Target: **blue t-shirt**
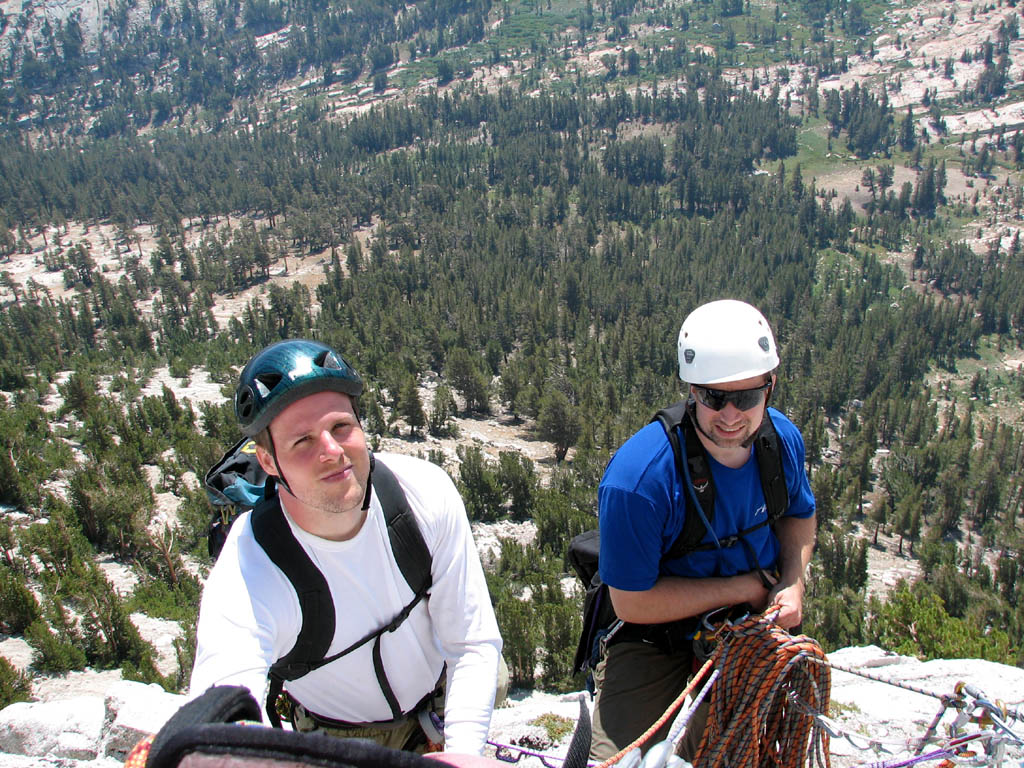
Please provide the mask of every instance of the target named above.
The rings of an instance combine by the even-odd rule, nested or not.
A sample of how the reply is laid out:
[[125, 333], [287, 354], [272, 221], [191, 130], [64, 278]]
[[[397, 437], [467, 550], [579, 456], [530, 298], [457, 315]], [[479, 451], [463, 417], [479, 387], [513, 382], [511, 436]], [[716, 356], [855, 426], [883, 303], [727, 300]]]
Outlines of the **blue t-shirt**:
[[[661, 574], [697, 578], [732, 576], [753, 570], [746, 547], [739, 543], [727, 548], [694, 552], [682, 558], [662, 563], [661, 558], [682, 532], [689, 492], [676, 468], [671, 446], [661, 424], [655, 421], [634, 434], [611, 458], [599, 487], [600, 573], [603, 582], [622, 591], [642, 591], [652, 588]], [[715, 487], [715, 511], [711, 526], [720, 539], [728, 538], [766, 519], [767, 510], [756, 460], [751, 447], [751, 458], [742, 467], [732, 470], [708, 456]], [[767, 409], [778, 433], [789, 498], [788, 516], [807, 518], [814, 514], [815, 502], [804, 467], [805, 451], [802, 436], [794, 424], [778, 410]], [[780, 544], [769, 526], [765, 525], [745, 536], [759, 567], [769, 570], [777, 565]], [[709, 531], [703, 541], [715, 541]]]

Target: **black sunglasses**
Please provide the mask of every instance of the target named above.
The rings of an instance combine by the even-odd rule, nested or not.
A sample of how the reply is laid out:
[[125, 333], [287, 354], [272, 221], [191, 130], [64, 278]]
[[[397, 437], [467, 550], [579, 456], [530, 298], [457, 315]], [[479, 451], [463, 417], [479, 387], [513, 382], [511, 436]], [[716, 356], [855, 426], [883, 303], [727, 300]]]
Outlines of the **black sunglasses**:
[[729, 391], [715, 389], [694, 385], [693, 390], [695, 397], [700, 403], [714, 411], [720, 411], [730, 402], [739, 410], [748, 410], [762, 404], [762, 393], [771, 389], [771, 382], [767, 382], [759, 387]]

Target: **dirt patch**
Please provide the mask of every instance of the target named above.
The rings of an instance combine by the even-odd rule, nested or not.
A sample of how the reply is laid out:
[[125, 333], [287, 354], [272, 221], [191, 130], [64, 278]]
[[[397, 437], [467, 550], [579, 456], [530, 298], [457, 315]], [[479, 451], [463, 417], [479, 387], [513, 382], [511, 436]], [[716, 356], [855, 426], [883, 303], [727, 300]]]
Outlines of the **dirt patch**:
[[[864, 172], [866, 168], [876, 169], [877, 165], [886, 164], [882, 159], [875, 164], [868, 163], [858, 167], [847, 167], [813, 178], [820, 192], [834, 192], [833, 207], [841, 206], [844, 200], [849, 199], [856, 212], [862, 215], [866, 213], [867, 207], [873, 197], [869, 187], [862, 182]], [[887, 191], [893, 191], [898, 194], [903, 183], [907, 181], [915, 183], [917, 176], [916, 172], [902, 166], [893, 166], [893, 185]], [[881, 195], [881, 189], [876, 189], [876, 198]]]
[[[841, 205], [848, 198], [858, 214], [864, 215], [872, 198], [871, 190], [863, 181], [864, 171], [869, 168], [877, 171], [878, 165], [893, 164], [893, 185], [885, 192], [899, 195], [902, 185], [909, 182], [915, 189], [920, 171], [879, 158], [874, 161], [864, 163], [856, 167], [845, 167], [815, 177], [814, 181], [819, 191], [824, 193], [835, 192], [833, 206]], [[968, 176], [958, 167], [947, 163], [944, 192], [948, 205], [977, 206], [979, 213], [1003, 206], [1002, 197], [1011, 175], [1007, 172], [1001, 171], [989, 177]], [[990, 231], [983, 239], [987, 242], [994, 235]], [[876, 190], [876, 195], [881, 196], [881, 190]]]
[[921, 574], [920, 563], [910, 555], [910, 541], [904, 541], [901, 555], [900, 550], [900, 537], [889, 534], [883, 530], [879, 531], [876, 545], [874, 542], [874, 525], [869, 523], [855, 525], [853, 536], [868, 540], [868, 579], [866, 592], [868, 597], [875, 596], [884, 600], [890, 593], [899, 581], [904, 580], [911, 583], [917, 580]]
[[[404, 422], [398, 422], [393, 426], [402, 436], [379, 438], [380, 450], [424, 457], [433, 450], [443, 453], [446, 469], [457, 478], [459, 461], [456, 449], [461, 445], [477, 445], [486, 458], [496, 464], [502, 452], [514, 452], [531, 460], [540, 480], [546, 483], [556, 465], [553, 444], [536, 437], [534, 420], [525, 418], [515, 418], [506, 412], [499, 404], [492, 402], [492, 414], [485, 417], [455, 416], [454, 422], [458, 430], [458, 436], [440, 438], [432, 436], [421, 430], [418, 437], [411, 437]], [[430, 412], [439, 380], [435, 374], [429, 372], [419, 394], [426, 413]], [[573, 450], [569, 451], [566, 461], [571, 461]]]

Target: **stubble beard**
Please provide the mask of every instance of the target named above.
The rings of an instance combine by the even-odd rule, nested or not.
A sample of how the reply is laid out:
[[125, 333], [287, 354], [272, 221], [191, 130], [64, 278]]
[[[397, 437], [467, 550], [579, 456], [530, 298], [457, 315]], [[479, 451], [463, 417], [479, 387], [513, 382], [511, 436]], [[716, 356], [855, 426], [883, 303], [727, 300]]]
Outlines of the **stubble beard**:
[[717, 419], [712, 418], [708, 425], [709, 429], [701, 429], [705, 436], [716, 446], [723, 449], [733, 449], [749, 447], [760, 426], [760, 420], [755, 426], [748, 420], [744, 419], [742, 429], [733, 436], [726, 437], [719, 432], [717, 426]]
[[360, 482], [353, 471], [352, 483], [346, 483], [344, 488], [336, 488], [334, 492], [321, 488], [316, 488], [304, 493], [300, 501], [309, 508], [326, 515], [338, 516], [353, 512], [357, 512], [362, 509], [368, 478]]
[[713, 427], [711, 431], [711, 440], [717, 446], [726, 449], [739, 448], [744, 447], [749, 444], [748, 442], [750, 438], [754, 433], [749, 427], [744, 429], [734, 437], [724, 437]]

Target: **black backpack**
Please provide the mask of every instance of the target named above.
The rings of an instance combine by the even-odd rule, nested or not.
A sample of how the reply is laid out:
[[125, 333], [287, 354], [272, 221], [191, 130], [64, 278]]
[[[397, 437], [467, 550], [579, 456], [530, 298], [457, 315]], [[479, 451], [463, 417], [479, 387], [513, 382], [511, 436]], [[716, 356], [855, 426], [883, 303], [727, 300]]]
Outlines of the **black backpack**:
[[[705, 520], [709, 523], [714, 519], [714, 484], [706, 450], [698, 437], [692, 414], [693, 400], [681, 401], [658, 411], [652, 419], [662, 424], [672, 449], [677, 471], [692, 488], [705, 515], [694, 514], [692, 495], [687, 497], [687, 511], [682, 531], [661, 558], [661, 562], [678, 559], [698, 551], [731, 547], [759, 528], [774, 524], [788, 510], [789, 500], [778, 436], [771, 418], [767, 413], [754, 437], [754, 448], [767, 509], [766, 520], [717, 542], [702, 543], [708, 529]], [[617, 620], [606, 585], [601, 581], [599, 571], [600, 536], [598, 528], [579, 534], [569, 543], [568, 560], [585, 586], [583, 626], [574, 661], [574, 673], [596, 666], [601, 638], [608, 634]], [[696, 627], [696, 618], [673, 623], [676, 634], [687, 635]], [[685, 444], [685, 454], [679, 438], [681, 430]]]
[[295, 680], [354, 651], [372, 640], [375, 671], [382, 690], [396, 720], [403, 715], [380, 660], [380, 637], [401, 625], [419, 602], [427, 596], [432, 583], [431, 569], [432, 558], [402, 489], [392, 471], [371, 454], [371, 484], [382, 506], [393, 554], [404, 578], [414, 593], [414, 597], [388, 624], [370, 632], [340, 652], [326, 656], [334, 635], [336, 623], [334, 604], [326, 579], [295, 538], [278, 504], [273, 478], [268, 477], [256, 458], [252, 439], [242, 439], [206, 474], [205, 483], [210, 501], [222, 510], [215, 513], [208, 533], [208, 547], [213, 557], [218, 555], [231, 525], [241, 511], [251, 507], [254, 537], [270, 558], [292, 583], [300, 602], [302, 624], [293, 648], [270, 667], [266, 707], [269, 720], [276, 728], [282, 724], [276, 705], [285, 681]]

